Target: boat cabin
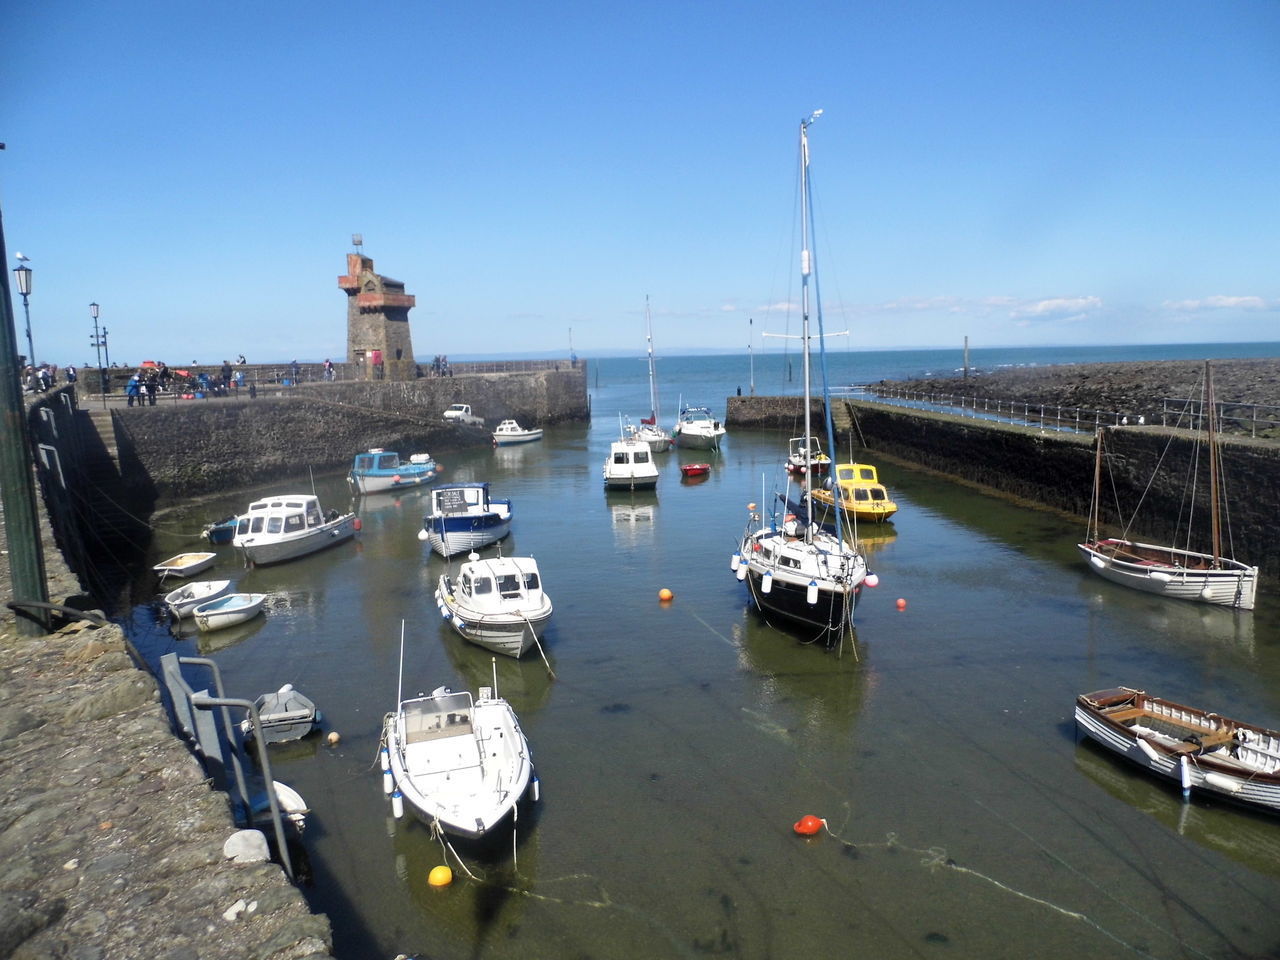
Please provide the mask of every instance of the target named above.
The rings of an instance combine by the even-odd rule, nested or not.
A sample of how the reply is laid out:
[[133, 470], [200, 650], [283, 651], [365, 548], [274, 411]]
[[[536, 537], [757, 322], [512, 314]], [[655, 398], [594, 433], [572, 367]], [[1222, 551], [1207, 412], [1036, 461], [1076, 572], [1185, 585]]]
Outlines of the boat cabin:
[[398, 453], [385, 451], [380, 449], [374, 449], [364, 453], [358, 454], [355, 458], [353, 470], [358, 473], [364, 473], [375, 470], [384, 471], [393, 471], [399, 469], [401, 465]]
[[500, 557], [467, 563], [462, 566], [456, 588], [471, 608], [499, 610], [513, 604], [522, 607], [541, 602], [541, 585], [539, 572], [535, 560], [525, 557]]
[[472, 718], [473, 704], [471, 693], [464, 691], [404, 702], [402, 706], [405, 743], [406, 747], [425, 742], [458, 736], [469, 736], [473, 734]]
[[283, 534], [298, 533], [310, 528], [323, 526], [325, 522], [317, 497], [309, 495], [284, 495], [253, 502], [246, 511], [238, 517], [236, 532], [237, 537], [260, 534]]
[[879, 483], [876, 467], [868, 464], [852, 463], [854, 464], [841, 464], [836, 467], [837, 480], [840, 484], [853, 483]]
[[639, 444], [628, 442], [616, 442], [612, 444], [611, 456], [612, 462], [615, 466], [626, 466], [632, 464], [648, 464], [651, 460], [651, 452], [647, 444]]
[[463, 514], [490, 510], [489, 483], [470, 483], [468, 484], [453, 484], [436, 488], [431, 491], [431, 515], [448, 514]]

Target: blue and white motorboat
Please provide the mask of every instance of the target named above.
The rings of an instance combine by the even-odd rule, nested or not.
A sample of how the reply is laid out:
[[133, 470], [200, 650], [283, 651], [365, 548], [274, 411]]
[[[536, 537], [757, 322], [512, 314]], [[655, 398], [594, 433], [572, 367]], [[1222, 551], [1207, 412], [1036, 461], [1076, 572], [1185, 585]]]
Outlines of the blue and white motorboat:
[[401, 490], [428, 484], [439, 475], [439, 467], [429, 453], [416, 453], [411, 455], [407, 462], [401, 460], [399, 454], [379, 448], [374, 448], [355, 456], [348, 480], [354, 494], [369, 494]]
[[509, 534], [512, 515], [512, 505], [509, 499], [491, 498], [488, 482], [444, 484], [431, 490], [429, 510], [424, 517], [423, 528], [418, 534], [419, 540], [428, 542], [434, 551], [444, 557], [479, 549], [499, 541]]
[[213, 545], [226, 545], [231, 543], [236, 530], [237, 517], [233, 515], [207, 525], [202, 531], [202, 535]]

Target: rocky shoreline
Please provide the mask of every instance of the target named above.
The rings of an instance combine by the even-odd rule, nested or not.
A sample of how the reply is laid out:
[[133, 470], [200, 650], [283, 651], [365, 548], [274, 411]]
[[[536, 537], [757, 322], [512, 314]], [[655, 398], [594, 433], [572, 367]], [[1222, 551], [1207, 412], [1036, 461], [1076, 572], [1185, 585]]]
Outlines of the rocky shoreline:
[[[1199, 396], [1204, 365], [1202, 361], [1166, 361], [1099, 363], [1008, 369], [976, 374], [966, 378], [935, 378], [905, 381], [881, 381], [867, 386], [870, 392], [900, 390], [1090, 410], [1118, 412], [1129, 417], [1143, 416], [1148, 423], [1159, 423], [1175, 405], [1164, 402]], [[1212, 370], [1216, 399], [1227, 407], [1228, 415], [1250, 404], [1274, 407], [1264, 415], [1272, 419], [1280, 419], [1280, 358], [1214, 360]], [[1258, 436], [1280, 437], [1280, 427], [1266, 427]]]

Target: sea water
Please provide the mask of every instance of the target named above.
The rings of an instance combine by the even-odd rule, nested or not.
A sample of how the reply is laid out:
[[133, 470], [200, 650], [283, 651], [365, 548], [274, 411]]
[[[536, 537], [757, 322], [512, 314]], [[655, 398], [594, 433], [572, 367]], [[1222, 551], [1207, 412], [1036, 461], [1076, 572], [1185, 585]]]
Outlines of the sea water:
[[[442, 622], [430, 594], [447, 565], [416, 539], [426, 502], [424, 491], [360, 500], [360, 538], [300, 561], [244, 571], [226, 546], [210, 576], [233, 576], [240, 590], [270, 593], [266, 617], [220, 634], [172, 633], [153, 605], [139, 604], [129, 626], [146, 652], [213, 656], [232, 696], [251, 698], [290, 682], [315, 701], [341, 742], [328, 748], [319, 737], [271, 749], [274, 776], [301, 792], [313, 811], [304, 840], [312, 879], [304, 894], [334, 922], [335, 954], [343, 960], [418, 955], [435, 958], [840, 957], [1274, 956], [1280, 941], [1280, 822], [1210, 800], [1181, 801], [1177, 789], [1076, 738], [1071, 715], [1075, 694], [1122, 684], [1280, 728], [1280, 606], [1267, 583], [1252, 614], [1160, 599], [1101, 581], [1075, 553], [1085, 520], [1030, 510], [904, 467], [880, 469], [901, 509], [891, 525], [858, 531], [880, 587], [863, 592], [854, 639], [832, 650], [756, 615], [728, 564], [752, 503], [772, 495], [787, 438], [768, 431], [731, 431], [719, 455], [679, 450], [660, 456], [662, 476], [654, 493], [606, 493], [600, 470], [621, 415], [646, 415], [649, 383], [643, 357], [589, 362], [592, 423], [549, 427], [541, 444], [436, 453], [446, 481], [484, 480], [514, 501], [515, 521], [503, 552], [536, 556], [556, 611], [544, 639], [548, 659], [493, 660]], [[543, 797], [492, 850], [466, 855], [469, 877], [420, 823], [392, 820], [375, 757], [383, 716], [403, 693], [491, 685], [495, 679], [529, 736]], [[663, 408], [673, 414], [676, 397], [717, 410], [749, 375], [748, 356], [659, 359]], [[156, 559], [189, 547], [203, 523], [240, 509], [267, 487], [187, 508], [175, 505], [157, 518]], [[874, 366], [850, 357], [840, 376], [849, 382], [954, 370], [958, 360], [917, 352]], [[756, 357], [757, 393], [786, 393], [784, 366]], [[348, 502], [341, 474], [315, 478], [325, 508]], [[826, 820], [826, 830], [807, 840], [791, 829], [807, 813]], [[706, 480], [683, 482], [678, 463], [711, 459]], [[431, 889], [426, 875], [445, 861], [455, 868], [452, 887]]]

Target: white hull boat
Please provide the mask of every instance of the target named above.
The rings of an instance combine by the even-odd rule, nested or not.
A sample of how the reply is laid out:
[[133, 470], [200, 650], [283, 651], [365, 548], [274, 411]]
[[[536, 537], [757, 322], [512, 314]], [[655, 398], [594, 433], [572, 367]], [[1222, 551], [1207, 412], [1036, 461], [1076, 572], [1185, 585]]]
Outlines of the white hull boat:
[[183, 577], [190, 577], [210, 568], [216, 560], [218, 554], [210, 552], [189, 552], [174, 556], [154, 566], [153, 570], [159, 574], [162, 579], [170, 576]]
[[688, 407], [683, 410], [673, 430], [674, 445], [682, 448], [694, 449], [718, 450], [726, 429], [720, 421], [715, 419], [707, 407]]
[[239, 517], [233, 544], [247, 563], [262, 565], [295, 559], [341, 543], [353, 537], [360, 528], [360, 519], [353, 513], [341, 514], [331, 510], [327, 516], [322, 513], [318, 499], [312, 495], [282, 494], [255, 501]]
[[428, 696], [401, 701], [385, 719], [380, 753], [385, 791], [391, 796], [393, 812], [398, 819], [406, 807], [426, 824], [461, 838], [483, 838], [497, 825], [518, 815], [515, 809], [532, 784], [536, 784], [529, 746], [510, 705], [489, 687], [481, 687], [475, 700], [469, 692], [454, 693], [443, 687]]
[[[1191, 519], [1197, 513], [1194, 509], [1179, 513], [1180, 527], [1184, 515], [1188, 520], [1176, 539], [1187, 546], [1155, 545], [1122, 538], [1102, 538], [1100, 531], [1103, 497], [1104, 440], [1107, 430], [1097, 430], [1093, 497], [1085, 542], [1077, 545], [1089, 568], [1109, 581], [1165, 597], [1218, 604], [1246, 610], [1254, 609], [1259, 570], [1229, 556], [1230, 534], [1225, 506], [1227, 498], [1217, 426], [1218, 405], [1214, 398], [1211, 365], [1206, 361], [1201, 385], [1203, 393], [1198, 416], [1191, 410], [1191, 416], [1203, 427], [1197, 438], [1197, 445], [1207, 456], [1195, 455], [1194, 464], [1208, 460], [1207, 506], [1208, 530], [1191, 530]], [[1196, 506], [1196, 469], [1191, 470], [1188, 502]], [[1189, 549], [1193, 535], [1211, 549], [1205, 553]]]
[[440, 576], [434, 596], [442, 617], [466, 640], [493, 652], [517, 658], [529, 650], [541, 637], [552, 616], [553, 605], [543, 589], [537, 563], [532, 557], [499, 557], [484, 559], [473, 553], [467, 562], [463, 563], [456, 577]]
[[502, 421], [492, 433], [494, 446], [507, 446], [539, 441], [543, 439], [543, 430], [539, 428], [528, 429], [522, 428], [517, 421], [509, 419]]
[[512, 504], [509, 499], [491, 498], [488, 482], [441, 485], [432, 490], [428, 513], [424, 516], [423, 527], [418, 534], [418, 539], [427, 542], [436, 553], [444, 557], [479, 549], [502, 540], [509, 534], [512, 515]]
[[631, 437], [647, 444], [652, 452], [657, 453], [669, 451], [673, 444], [671, 436], [657, 425], [659, 420], [659, 406], [656, 382], [656, 368], [654, 354], [649, 299], [646, 294], [646, 334], [650, 405], [650, 412], [648, 418], [642, 418], [640, 427], [631, 432]]
[[1080, 731], [1109, 750], [1162, 777], [1178, 782], [1186, 796], [1195, 790], [1280, 814], [1280, 733], [1146, 694], [1139, 690], [1122, 687], [1077, 696], [1074, 719]]
[[199, 628], [204, 631], [212, 631], [228, 628], [248, 621], [261, 613], [266, 595], [259, 593], [232, 593], [196, 606], [192, 614]]
[[603, 465], [602, 474], [606, 488], [613, 490], [632, 490], [654, 488], [658, 482], [659, 472], [649, 445], [637, 439], [628, 437], [611, 443], [610, 452]]
[[398, 453], [386, 451], [380, 448], [374, 448], [355, 457], [348, 481], [353, 493], [364, 495], [405, 490], [425, 485], [435, 480], [439, 473], [439, 467], [429, 453], [413, 453], [407, 461], [402, 461]]
[[174, 619], [181, 619], [192, 616], [197, 606], [227, 594], [232, 586], [232, 581], [228, 579], [214, 580], [191, 581], [165, 595], [164, 602]]

